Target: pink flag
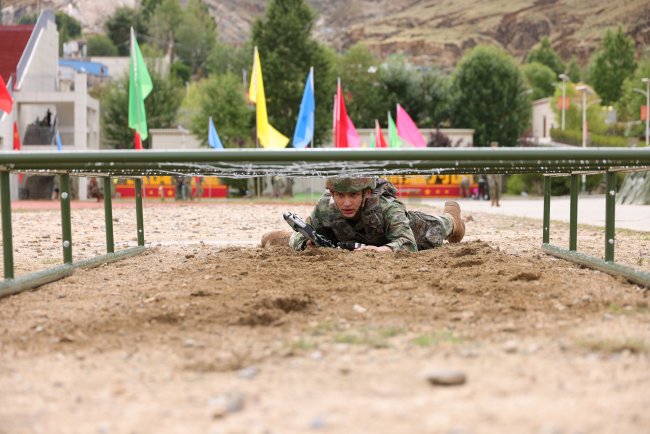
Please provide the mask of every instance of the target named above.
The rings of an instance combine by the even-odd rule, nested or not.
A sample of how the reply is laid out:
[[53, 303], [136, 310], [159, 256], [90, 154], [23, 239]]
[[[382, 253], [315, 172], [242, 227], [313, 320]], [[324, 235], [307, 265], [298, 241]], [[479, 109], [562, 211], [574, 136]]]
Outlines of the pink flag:
[[396, 121], [398, 134], [401, 138], [410, 143], [416, 147], [426, 147], [427, 143], [419, 131], [415, 123], [404, 109], [398, 104], [397, 107], [397, 117]]
[[347, 118], [347, 139], [348, 147], [355, 148], [361, 148], [361, 140], [352, 121], [348, 115]]

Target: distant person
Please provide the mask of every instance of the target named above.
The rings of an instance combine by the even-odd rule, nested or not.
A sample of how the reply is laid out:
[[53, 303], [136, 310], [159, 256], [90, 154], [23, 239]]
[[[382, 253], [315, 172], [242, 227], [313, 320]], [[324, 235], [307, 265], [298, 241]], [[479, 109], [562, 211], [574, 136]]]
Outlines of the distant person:
[[96, 198], [98, 202], [104, 199], [104, 195], [103, 194], [99, 188], [97, 180], [98, 179], [93, 177], [89, 179], [88, 186], [88, 198]]
[[[501, 207], [499, 201], [502, 191], [503, 177], [501, 174], [487, 174], [489, 193], [491, 202], [491, 206]], [[497, 142], [491, 142], [491, 147], [496, 148], [499, 146]]]
[[459, 188], [461, 198], [466, 198], [470, 197], [471, 177], [468, 175], [462, 175]]

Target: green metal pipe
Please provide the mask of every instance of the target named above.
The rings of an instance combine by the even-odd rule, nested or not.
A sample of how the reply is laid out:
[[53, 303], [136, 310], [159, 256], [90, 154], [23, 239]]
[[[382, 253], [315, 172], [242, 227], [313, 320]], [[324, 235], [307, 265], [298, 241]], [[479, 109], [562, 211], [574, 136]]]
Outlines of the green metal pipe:
[[27, 274], [14, 279], [6, 279], [0, 283], [0, 297], [11, 295], [28, 289], [32, 289], [42, 285], [68, 276], [72, 274], [76, 268], [90, 268], [130, 257], [145, 251], [145, 247], [139, 246], [120, 251], [87, 259], [70, 264], [64, 264], [51, 268]]
[[563, 249], [553, 245], [543, 244], [541, 249], [545, 252], [559, 258], [566, 260], [591, 268], [596, 269], [615, 276], [622, 276], [632, 282], [646, 287], [650, 287], [650, 273], [645, 272], [613, 262], [609, 262], [577, 252]]
[[544, 194], [543, 217], [543, 243], [549, 243], [550, 237], [550, 212], [551, 190], [551, 182], [553, 180], [549, 177], [544, 177]]
[[570, 175], [570, 222], [569, 245], [569, 250], [573, 251], [577, 251], [577, 228], [578, 206], [578, 197], [579, 175]]
[[9, 172], [3, 171], [0, 174], [0, 197], [2, 217], [2, 230], [4, 275], [5, 279], [14, 279], [14, 274], [13, 245], [12, 234], [11, 198], [10, 195], [10, 179]]
[[114, 238], [113, 227], [112, 204], [111, 191], [112, 183], [112, 179], [109, 177], [105, 177], [103, 180], [104, 192], [104, 201], [105, 221], [106, 243], [106, 249], [107, 253], [114, 253]]
[[71, 228], [70, 189], [70, 178], [68, 174], [61, 174], [59, 184], [60, 192], [60, 201], [62, 225], [62, 236], [63, 258], [65, 264], [71, 264], [73, 260], [72, 257], [72, 232]]
[[137, 238], [139, 246], [144, 246], [144, 224], [143, 211], [142, 188], [142, 179], [139, 178], [135, 180], [135, 190], [136, 208], [137, 230]]
[[158, 151], [146, 150], [138, 152], [119, 150], [111, 150], [76, 152], [40, 152], [32, 151], [0, 155], [0, 166], [20, 162], [48, 163], [67, 162], [91, 163], [96, 165], [126, 162], [234, 162], [247, 161], [251, 162], [304, 161], [358, 161], [377, 160], [381, 161], [400, 160], [417, 160], [462, 161], [470, 159], [490, 161], [513, 160], [541, 161], [552, 164], [553, 160], [570, 160], [578, 163], [590, 160], [624, 160], [628, 161], [643, 160], [650, 163], [650, 149], [642, 148], [574, 148], [569, 149], [507, 148], [477, 148], [426, 148], [404, 149], [375, 149], [369, 150], [320, 148], [312, 149], [284, 149], [280, 150], [260, 149], [191, 150], [173, 151]]
[[614, 262], [615, 246], [615, 210], [616, 188], [616, 174], [612, 172], [606, 172], [606, 209], [605, 224], [606, 222], [605, 231], [605, 261], [610, 262]]

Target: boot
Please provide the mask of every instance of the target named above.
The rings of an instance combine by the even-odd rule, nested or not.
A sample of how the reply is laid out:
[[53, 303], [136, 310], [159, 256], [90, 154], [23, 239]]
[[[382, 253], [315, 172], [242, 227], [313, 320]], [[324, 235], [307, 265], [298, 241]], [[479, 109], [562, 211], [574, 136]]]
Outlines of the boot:
[[445, 203], [444, 211], [443, 212], [450, 215], [453, 220], [453, 230], [447, 239], [449, 243], [456, 243], [460, 242], [463, 238], [465, 233], [465, 224], [461, 218], [460, 213], [460, 207], [458, 203], [454, 201], [449, 201]]
[[265, 233], [262, 237], [261, 242], [261, 247], [278, 246], [287, 246], [288, 248], [290, 238], [293, 232], [291, 231], [273, 231]]

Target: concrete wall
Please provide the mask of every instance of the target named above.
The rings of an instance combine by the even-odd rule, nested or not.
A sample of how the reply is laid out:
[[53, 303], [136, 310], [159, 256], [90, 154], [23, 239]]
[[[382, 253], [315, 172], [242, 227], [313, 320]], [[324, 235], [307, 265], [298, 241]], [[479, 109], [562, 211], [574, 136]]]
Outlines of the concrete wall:
[[151, 137], [151, 148], [156, 150], [177, 149], [199, 149], [201, 148], [199, 139], [197, 138], [191, 133], [185, 130], [175, 129], [149, 129], [149, 133]]
[[59, 36], [55, 22], [48, 21], [38, 38], [35, 48], [27, 66], [23, 78], [18, 84], [18, 89], [28, 89], [32, 91], [55, 91], [58, 87], [58, 44]]
[[550, 129], [560, 127], [561, 120], [556, 119], [556, 116], [551, 106], [551, 98], [544, 98], [533, 102], [532, 107], [532, 135], [534, 140], [539, 143], [551, 143]]

